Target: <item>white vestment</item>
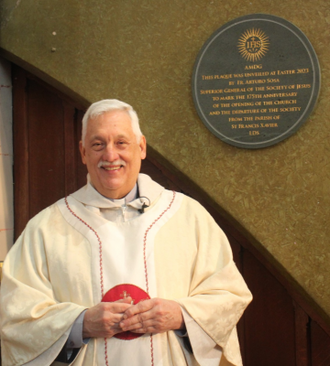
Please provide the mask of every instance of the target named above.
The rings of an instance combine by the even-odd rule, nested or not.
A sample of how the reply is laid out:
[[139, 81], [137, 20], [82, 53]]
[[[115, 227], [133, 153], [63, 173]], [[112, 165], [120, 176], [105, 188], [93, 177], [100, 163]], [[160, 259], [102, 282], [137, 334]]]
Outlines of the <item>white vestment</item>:
[[242, 365], [236, 330], [236, 324], [252, 297], [233, 261], [230, 246], [223, 232], [200, 204], [184, 195], [166, 190], [153, 181], [147, 176], [140, 174], [138, 180], [139, 196], [149, 205], [142, 214], [136, 210], [142, 206], [139, 199], [124, 208], [113, 208], [110, 201], [101, 195], [89, 184], [70, 196], [45, 209], [31, 220], [5, 260], [1, 290], [1, 339], [3, 359], [3, 366], [25, 365], [38, 366], [57, 365], [54, 361], [66, 342], [73, 323], [82, 311], [99, 303], [107, 291], [121, 284], [132, 284], [147, 292], [151, 298], [158, 297], [177, 301], [181, 306], [189, 339], [193, 352], [187, 346], [187, 339], [172, 331], [154, 335], [147, 334], [132, 340], [124, 340], [113, 337], [109, 339], [91, 339], [80, 350], [72, 365], [77, 366], [114, 366], [141, 365], [161, 366], [202, 365], [209, 366]]

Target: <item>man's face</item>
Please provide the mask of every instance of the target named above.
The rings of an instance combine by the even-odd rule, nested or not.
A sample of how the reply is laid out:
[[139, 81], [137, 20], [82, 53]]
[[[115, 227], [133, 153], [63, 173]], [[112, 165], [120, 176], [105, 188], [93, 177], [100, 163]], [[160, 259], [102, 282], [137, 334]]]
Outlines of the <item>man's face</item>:
[[130, 116], [126, 111], [120, 110], [112, 110], [88, 121], [84, 147], [80, 141], [80, 150], [83, 162], [87, 167], [94, 188], [101, 194], [109, 198], [116, 199], [121, 198], [128, 194], [133, 188], [137, 180], [141, 165], [141, 159], [146, 158], [146, 141], [143, 135], [139, 143], [132, 129]]

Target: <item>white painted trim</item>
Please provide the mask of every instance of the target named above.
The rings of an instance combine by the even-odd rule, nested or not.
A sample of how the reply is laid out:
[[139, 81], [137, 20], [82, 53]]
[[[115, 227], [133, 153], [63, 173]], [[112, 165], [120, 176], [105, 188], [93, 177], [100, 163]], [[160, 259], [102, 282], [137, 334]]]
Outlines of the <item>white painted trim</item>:
[[3, 261], [13, 243], [14, 233], [14, 213], [13, 190], [13, 145], [12, 122], [12, 92], [11, 69], [10, 63], [2, 58], [0, 58], [0, 261]]

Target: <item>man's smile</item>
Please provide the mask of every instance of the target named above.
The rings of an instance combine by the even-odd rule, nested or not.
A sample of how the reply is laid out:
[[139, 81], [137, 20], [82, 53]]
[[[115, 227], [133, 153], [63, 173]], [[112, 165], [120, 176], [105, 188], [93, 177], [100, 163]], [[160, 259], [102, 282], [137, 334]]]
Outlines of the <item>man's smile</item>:
[[118, 170], [123, 166], [102, 166], [104, 167], [100, 167], [103, 168], [105, 170], [109, 171]]
[[116, 171], [120, 169], [126, 165], [124, 161], [118, 160], [111, 163], [106, 161], [101, 161], [98, 165], [98, 167], [107, 171]]

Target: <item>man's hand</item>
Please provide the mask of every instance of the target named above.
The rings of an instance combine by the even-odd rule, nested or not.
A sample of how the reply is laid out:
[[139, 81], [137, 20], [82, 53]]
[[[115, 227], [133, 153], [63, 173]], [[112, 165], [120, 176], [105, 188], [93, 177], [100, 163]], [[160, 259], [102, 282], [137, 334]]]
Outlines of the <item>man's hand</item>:
[[129, 308], [124, 312], [123, 319], [120, 323], [121, 331], [131, 331], [137, 333], [159, 333], [171, 330], [184, 329], [184, 322], [180, 305], [175, 301], [156, 298], [148, 300], [145, 300]]
[[132, 299], [129, 297], [124, 299], [113, 302], [102, 302], [88, 309], [85, 313], [83, 327], [83, 338], [89, 338], [93, 337], [96, 338], [100, 337], [105, 338], [109, 338], [118, 333], [123, 331], [119, 324], [121, 320], [122, 322], [124, 313], [129, 307], [133, 306], [131, 304]]

